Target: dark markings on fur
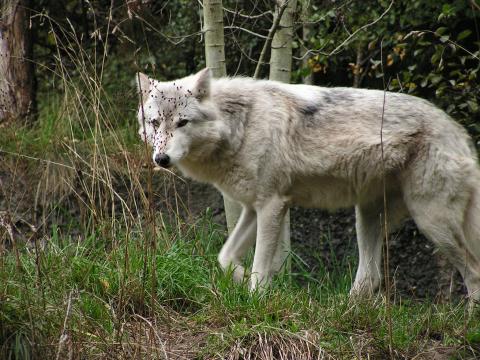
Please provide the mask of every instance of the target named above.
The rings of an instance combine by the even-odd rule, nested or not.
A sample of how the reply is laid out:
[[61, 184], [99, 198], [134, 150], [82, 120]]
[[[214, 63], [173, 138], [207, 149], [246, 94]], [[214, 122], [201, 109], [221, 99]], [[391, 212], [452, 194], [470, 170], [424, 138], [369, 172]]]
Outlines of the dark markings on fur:
[[236, 100], [226, 100], [225, 102], [220, 105], [220, 111], [231, 115], [245, 111], [247, 104], [247, 103], [242, 101]]
[[325, 92], [319, 100], [322, 103], [327, 107], [346, 106], [347, 104], [351, 106], [351, 104], [354, 100], [354, 97], [347, 91], [340, 89], [332, 89]]
[[335, 100], [331, 94], [327, 92], [327, 94], [326, 92], [322, 98], [323, 102], [327, 105], [333, 105], [335, 104]]
[[319, 110], [319, 106], [315, 104], [298, 104], [296, 108], [298, 109], [296, 110], [302, 114], [302, 115], [310, 117], [311, 116], [315, 115]]

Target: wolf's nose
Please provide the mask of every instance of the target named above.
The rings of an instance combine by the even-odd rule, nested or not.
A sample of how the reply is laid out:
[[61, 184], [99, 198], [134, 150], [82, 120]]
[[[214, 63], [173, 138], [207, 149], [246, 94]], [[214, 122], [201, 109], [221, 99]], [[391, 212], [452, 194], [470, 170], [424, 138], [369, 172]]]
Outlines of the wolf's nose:
[[156, 164], [157, 164], [162, 167], [168, 167], [170, 164], [170, 159], [168, 155], [166, 154], [158, 154], [157, 156], [156, 154], [155, 160]]

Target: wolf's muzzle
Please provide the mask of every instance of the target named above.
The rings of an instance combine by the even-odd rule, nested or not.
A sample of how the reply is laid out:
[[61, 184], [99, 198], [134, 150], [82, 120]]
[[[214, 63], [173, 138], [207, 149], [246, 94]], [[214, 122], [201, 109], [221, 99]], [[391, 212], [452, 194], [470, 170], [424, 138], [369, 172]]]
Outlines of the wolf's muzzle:
[[155, 163], [160, 166], [166, 168], [170, 166], [170, 157], [166, 154], [157, 154], [155, 158]]

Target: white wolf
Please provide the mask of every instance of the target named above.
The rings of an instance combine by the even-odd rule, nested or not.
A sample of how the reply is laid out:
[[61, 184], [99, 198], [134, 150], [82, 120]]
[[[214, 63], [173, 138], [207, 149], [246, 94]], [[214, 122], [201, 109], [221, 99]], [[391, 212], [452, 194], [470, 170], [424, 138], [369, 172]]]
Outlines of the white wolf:
[[153, 146], [153, 161], [162, 167], [175, 166], [185, 175], [199, 181], [211, 183], [223, 193], [240, 203], [244, 209], [237, 225], [220, 252], [218, 259], [222, 268], [233, 267], [235, 280], [243, 280], [245, 272], [241, 259], [255, 242], [255, 252], [250, 281], [251, 288], [268, 285], [274, 272], [274, 256], [279, 246], [279, 234], [286, 211], [292, 204], [330, 209], [355, 206], [359, 256], [359, 265], [351, 293], [369, 293], [380, 287], [381, 277], [384, 201], [384, 179], [387, 208], [388, 230], [392, 230], [409, 214], [423, 233], [443, 250], [463, 276], [470, 298], [480, 300], [480, 175], [476, 152], [466, 132], [445, 113], [426, 101], [412, 96], [374, 90], [291, 85], [270, 81], [258, 81], [247, 78], [212, 79], [208, 68], [196, 74], [173, 82], [159, 82], [141, 74], [137, 74], [138, 86], [143, 95], [138, 114], [141, 137]]

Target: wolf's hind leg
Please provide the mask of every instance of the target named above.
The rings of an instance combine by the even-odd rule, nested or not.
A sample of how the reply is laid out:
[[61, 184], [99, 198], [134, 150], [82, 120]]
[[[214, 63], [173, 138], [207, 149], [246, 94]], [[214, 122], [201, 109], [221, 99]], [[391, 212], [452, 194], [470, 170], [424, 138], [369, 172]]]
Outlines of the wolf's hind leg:
[[231, 267], [233, 267], [233, 279], [237, 282], [241, 282], [244, 280], [245, 270], [242, 264], [242, 260], [249, 248], [253, 246], [255, 239], [256, 229], [257, 225], [256, 214], [253, 209], [244, 207], [237, 223], [235, 227], [222, 248], [218, 256], [218, 260], [222, 269], [227, 270]]
[[479, 190], [470, 188], [464, 183], [460, 183], [454, 192], [437, 193], [411, 199], [408, 205], [412, 215], [420, 231], [430, 240], [438, 245], [461, 274], [467, 287], [469, 298], [478, 301], [480, 297], [480, 226], [479, 222], [480, 216]]
[[[356, 214], [356, 229], [359, 252], [359, 263], [354, 283], [350, 292], [351, 295], [372, 295], [380, 286], [383, 272], [382, 261], [382, 244], [384, 236], [384, 211], [383, 200], [380, 200], [367, 205], [364, 204], [355, 206]], [[400, 194], [392, 194], [387, 196], [387, 226], [389, 233], [395, 230], [408, 213]]]

